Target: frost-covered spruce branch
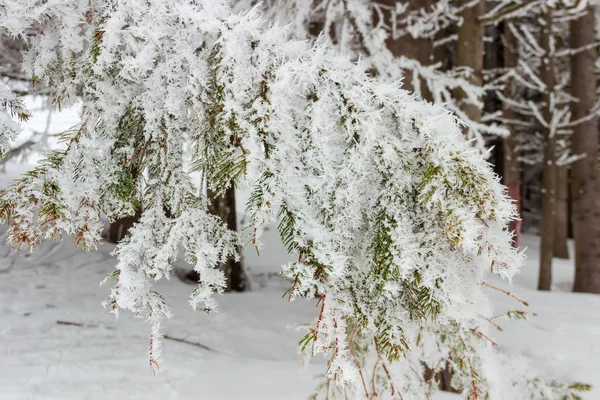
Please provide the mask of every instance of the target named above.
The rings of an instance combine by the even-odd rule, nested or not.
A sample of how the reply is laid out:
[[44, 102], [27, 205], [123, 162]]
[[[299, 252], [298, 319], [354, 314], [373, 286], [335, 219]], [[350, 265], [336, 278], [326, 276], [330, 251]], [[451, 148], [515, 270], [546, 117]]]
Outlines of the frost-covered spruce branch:
[[23, 104], [4, 82], [0, 81], [0, 154], [5, 154], [9, 149], [9, 143], [17, 134], [19, 130], [18, 122], [14, 120], [26, 121], [30, 116]]
[[[182, 0], [106, 1], [52, 1], [22, 0], [0, 4], [0, 26], [14, 36], [36, 27], [25, 58], [26, 73], [53, 86], [62, 105], [82, 99], [84, 106], [82, 125], [64, 135], [65, 145], [1, 194], [0, 215], [10, 226], [9, 240], [17, 247], [26, 244], [33, 248], [41, 239], [68, 234], [87, 250], [95, 247], [100, 239], [102, 213], [112, 218], [144, 211], [128, 238], [116, 248], [117, 266], [107, 279], [116, 282], [106, 302], [113, 312], [122, 309], [146, 316], [152, 328], [148, 361], [156, 370], [160, 354], [160, 323], [171, 312], [163, 297], [152, 288], [155, 281], [169, 276], [180, 250], [201, 277], [189, 303], [209, 311], [217, 309], [213, 294], [223, 292], [226, 279], [216, 265], [234, 253], [240, 238], [207, 212], [208, 199], [189, 175], [198, 170], [214, 191], [222, 191], [234, 180], [254, 187], [247, 209], [252, 218], [249, 241], [257, 243], [264, 225], [277, 219], [282, 240], [299, 260], [282, 267], [282, 274], [293, 282], [288, 297], [319, 298], [319, 316], [301, 345], [312, 354], [323, 353], [328, 360], [327, 379], [338, 384], [354, 383], [356, 391], [373, 362], [373, 380], [387, 383], [379, 395], [395, 397], [401, 390], [422, 397], [433, 385], [423, 380], [419, 360], [456, 360], [465, 395], [474, 398], [494, 391], [494, 369], [485, 367], [495, 359], [487, 342], [479, 342], [485, 320], [487, 301], [480, 284], [488, 270], [509, 279], [520, 267], [521, 257], [511, 246], [507, 224], [515, 212], [503, 189], [480, 154], [465, 142], [455, 119], [445, 109], [417, 101], [408, 92], [371, 78], [364, 69], [319, 41], [312, 45], [287, 40], [283, 28], [265, 28], [256, 11], [232, 16], [227, 2], [213, 1], [194, 3]], [[455, 332], [450, 346], [437, 341], [440, 329]], [[392, 367], [400, 373], [401, 384], [393, 385]], [[185, 168], [191, 156], [194, 168]]]
[[[497, 116], [490, 114], [486, 115], [483, 122], [472, 120], [463, 110], [464, 104], [471, 104], [483, 109], [482, 99], [485, 89], [470, 82], [467, 78], [470, 71], [463, 68], [454, 68], [448, 71], [442, 69], [440, 60], [434, 61], [433, 48], [436, 42], [435, 38], [444, 34], [444, 29], [461, 24], [460, 9], [454, 1], [446, 0], [423, 2], [404, 2], [357, 0], [266, 0], [259, 5], [268, 20], [287, 26], [288, 36], [295, 39], [314, 41], [321, 32], [330, 39], [337, 50], [345, 54], [350, 54], [380, 79], [391, 82], [404, 81], [404, 87], [413, 92], [420, 98], [438, 104], [442, 104], [465, 123], [467, 138], [475, 140], [476, 145], [483, 151], [487, 135], [506, 136], [508, 132], [499, 122]], [[249, 0], [233, 0], [235, 10], [247, 10], [256, 2]], [[420, 39], [431, 44], [430, 53], [423, 59], [428, 43], [420, 43], [410, 46]], [[464, 94], [461, 105], [455, 96], [458, 89]], [[422, 45], [426, 48], [417, 51]]]

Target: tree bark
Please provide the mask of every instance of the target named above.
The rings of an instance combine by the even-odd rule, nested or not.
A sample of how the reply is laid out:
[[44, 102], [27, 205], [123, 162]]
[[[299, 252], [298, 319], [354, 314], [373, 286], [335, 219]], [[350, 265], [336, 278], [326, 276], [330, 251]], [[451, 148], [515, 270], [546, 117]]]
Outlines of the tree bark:
[[[208, 189], [207, 195], [211, 202], [209, 206], [209, 212], [221, 218], [226, 224], [229, 230], [237, 231], [237, 220], [236, 207], [235, 190], [232, 183], [230, 188], [226, 190], [224, 195], [220, 195]], [[233, 291], [240, 292], [245, 291], [249, 288], [247, 276], [241, 259], [237, 261], [232, 257], [225, 263], [218, 266], [225, 274], [227, 281], [226, 291]], [[186, 279], [193, 281], [198, 281], [200, 277], [196, 271], [193, 270], [186, 274]], [[241, 249], [238, 248], [238, 253], [241, 254]]]
[[[215, 199], [215, 193], [208, 190], [208, 197], [213, 200], [209, 207], [209, 211], [213, 214], [219, 216], [226, 224], [231, 231], [237, 231], [237, 218], [236, 207], [235, 190], [233, 184], [226, 191], [224, 196], [219, 196]], [[242, 264], [241, 259], [237, 261], [232, 256], [225, 264], [221, 266], [227, 278], [227, 291], [235, 291], [239, 292], [247, 290], [248, 285], [247, 276]], [[241, 249], [238, 249], [238, 253], [241, 253]]]
[[556, 211], [555, 224], [556, 224], [554, 240], [553, 253], [553, 258], [569, 259], [568, 244], [569, 217], [568, 212], [568, 192], [569, 188], [568, 175], [568, 166], [556, 166]]
[[[484, 26], [478, 22], [479, 17], [483, 16], [485, 3], [484, 0], [475, 1], [471, 0], [459, 0], [459, 7], [463, 8], [460, 15], [463, 21], [458, 30], [457, 55], [457, 67], [464, 67], [470, 70], [468, 81], [475, 86], [482, 86], [483, 58], [484, 45], [483, 41], [484, 35]], [[467, 97], [463, 89], [458, 88], [456, 95], [458, 103], [463, 111], [470, 120], [478, 123], [481, 119], [481, 109], [476, 105], [467, 103], [464, 101]]]
[[[216, 193], [209, 191], [208, 195], [212, 202], [209, 207], [209, 212], [220, 217], [226, 224], [229, 229], [233, 231], [237, 231], [237, 220], [235, 194], [235, 190], [233, 185], [226, 191], [224, 196], [216, 196]], [[227, 279], [227, 284], [226, 291], [244, 291], [248, 289], [248, 280], [241, 259], [236, 261], [232, 256], [227, 262], [219, 266], [223, 271]], [[137, 211], [135, 215], [119, 219], [110, 224], [106, 240], [112, 243], [117, 243], [125, 237], [135, 222], [139, 221], [141, 215], [141, 211]], [[199, 275], [196, 271], [192, 270], [185, 274], [186, 279], [196, 282], [200, 279]], [[241, 249], [238, 249], [238, 253], [241, 254]]]
[[[508, 123], [507, 125], [510, 130], [509, 136], [502, 139], [503, 168], [502, 175], [504, 184], [507, 188], [509, 195], [515, 204], [519, 218], [510, 222], [509, 229], [514, 233], [513, 243], [514, 247], [520, 247], [521, 229], [522, 224], [521, 217], [521, 184], [520, 174], [521, 174], [516, 147], [516, 134], [514, 125]], [[518, 44], [516, 38], [508, 26], [508, 22], [504, 22], [504, 68], [509, 69], [516, 68], [518, 63]], [[504, 91], [504, 96], [511, 99], [516, 97], [516, 83], [511, 78]], [[516, 113], [511, 107], [504, 104], [503, 111], [503, 115], [506, 120], [511, 121], [518, 119]]]
[[[413, 37], [410, 33], [408, 33], [398, 38], [388, 37], [385, 44], [395, 57], [399, 57], [403, 56], [409, 59], [416, 60], [423, 66], [431, 65], [433, 61], [433, 42], [432, 38]], [[426, 83], [422, 79], [415, 81], [412, 71], [406, 71], [404, 77], [403, 88], [411, 92], [415, 92], [417, 83], [419, 85], [421, 98], [428, 101], [434, 101]], [[409, 0], [406, 10], [407, 13], [416, 11], [420, 9], [426, 9], [435, 3], [436, 0]], [[376, 2], [380, 4], [392, 7], [396, 7], [397, 0], [377, 0]], [[392, 26], [389, 13], [384, 13], [385, 22], [388, 26]], [[380, 18], [375, 12], [375, 19]], [[379, 22], [376, 19], [375, 26]]]
[[[596, 116], [575, 127], [572, 138], [572, 150], [574, 154], [586, 154], [586, 157], [573, 163], [571, 167], [572, 175], [571, 191], [573, 211], [573, 231], [575, 242], [575, 272], [574, 291], [579, 292], [600, 293], [600, 175], [597, 150], [599, 143], [598, 122]], [[595, 48], [591, 47], [572, 56], [571, 61], [571, 83], [572, 95], [580, 101], [573, 104], [573, 114], [575, 119], [583, 118], [589, 114], [596, 102], [596, 91], [595, 63], [597, 56]], [[571, 22], [570, 30], [571, 44], [574, 49], [583, 48], [595, 42], [594, 32], [595, 20], [592, 8], [588, 8], [588, 12], [580, 18]]]
[[543, 103], [543, 116], [547, 126], [543, 128], [544, 135], [543, 142], [542, 202], [542, 215], [541, 230], [540, 259], [538, 283], [538, 290], [551, 290], [552, 276], [552, 262], [555, 232], [556, 226], [555, 222], [556, 212], [556, 167], [555, 163], [556, 139], [549, 125], [552, 118], [553, 108], [551, 96], [556, 84], [556, 79], [554, 69], [554, 58], [552, 52], [552, 12], [550, 8], [546, 7], [544, 18], [545, 23], [542, 29], [542, 47], [544, 51], [541, 64], [541, 78], [546, 87], [542, 97]]
[[108, 233], [106, 239], [108, 242], [117, 244], [120, 241], [128, 234], [134, 223], [138, 221], [141, 216], [141, 212], [139, 211], [132, 216], [121, 218], [113, 222], [109, 226]]
[[[134, 215], [118, 219], [111, 223], [110, 223], [106, 239], [108, 242], [116, 244], [120, 242], [124, 237], [128, 235], [129, 231], [133, 226], [141, 218], [142, 212], [141, 210], [137, 210]], [[139, 171], [135, 168], [131, 171], [134, 182], [139, 175]]]

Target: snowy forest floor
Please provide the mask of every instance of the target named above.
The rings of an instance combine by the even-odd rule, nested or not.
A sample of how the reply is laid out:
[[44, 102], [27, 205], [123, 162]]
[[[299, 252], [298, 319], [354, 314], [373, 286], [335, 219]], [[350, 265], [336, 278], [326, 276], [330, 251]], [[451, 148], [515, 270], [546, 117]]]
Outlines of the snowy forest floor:
[[[280, 297], [286, 288], [274, 273], [273, 265], [259, 269], [252, 257], [248, 257], [253, 283], [253, 292], [219, 296], [220, 312], [209, 315], [191, 310], [186, 300], [193, 287], [175, 279], [157, 284], [159, 291], [167, 296], [175, 314], [165, 325], [164, 355], [163, 372], [154, 377], [147, 363], [148, 325], [124, 312], [118, 320], [99, 306], [110, 288], [97, 285], [113, 268], [112, 245], [102, 244], [97, 252], [84, 253], [67, 240], [56, 243], [46, 243], [33, 253], [13, 254], [5, 243], [0, 248], [0, 399], [185, 399], [190, 398], [213, 399], [307, 399], [317, 382], [312, 378], [324, 369], [323, 362], [318, 359], [304, 372], [298, 374], [296, 348], [301, 333], [292, 328], [299, 323], [308, 323], [316, 316], [313, 302], [288, 302]], [[494, 282], [530, 302], [530, 309], [539, 315], [527, 321], [503, 322], [504, 331], [493, 335], [502, 350], [526, 356], [536, 368], [548, 377], [589, 382], [596, 388], [584, 398], [593, 399], [600, 395], [600, 296], [569, 293], [572, 271], [571, 262], [556, 260], [554, 292], [535, 292], [537, 257], [537, 237], [525, 236], [529, 258], [523, 271], [510, 288], [507, 283]], [[494, 305], [500, 313], [515, 306], [508, 297], [492, 293]]]
[[[233, 399], [305, 399], [313, 392], [317, 382], [314, 377], [325, 370], [323, 361], [317, 357], [306, 371], [299, 373], [297, 365], [297, 342], [303, 334], [293, 327], [311, 322], [316, 316], [315, 301], [288, 302], [281, 297], [288, 286], [276, 276], [279, 266], [288, 259], [273, 230], [267, 231], [263, 241], [267, 244], [260, 258], [252, 248], [243, 255], [251, 277], [252, 291], [218, 296], [219, 313], [193, 312], [186, 301], [193, 287], [174, 278], [169, 282], [158, 282], [157, 287], [173, 307], [173, 317], [165, 322], [162, 373], [153, 376], [147, 358], [149, 326], [125, 311], [118, 320], [99, 305], [110, 291], [110, 283], [101, 288], [98, 283], [114, 269], [113, 245], [103, 243], [96, 252], [85, 253], [75, 247], [69, 237], [62, 242], [42, 244], [34, 253], [12, 253], [4, 238], [5, 227], [0, 230], [0, 399]], [[595, 385], [593, 391], [584, 395], [585, 399], [600, 399], [600, 296], [570, 293], [573, 277], [573, 260], [555, 260], [553, 292], [536, 292], [538, 256], [538, 237], [525, 235], [524, 242], [528, 258], [522, 272], [511, 285], [492, 278], [490, 282], [511, 292], [530, 303], [529, 311], [539, 314], [527, 321], [502, 321], [503, 332], [495, 332], [493, 337], [503, 351], [526, 357], [545, 377], [569, 381], [577, 380]], [[497, 313], [522, 307], [507, 296], [490, 290], [490, 296]], [[12, 165], [0, 179], [0, 187], [8, 184], [12, 176], [27, 169], [27, 165]], [[55, 129], [73, 124], [73, 115], [57, 116]], [[44, 124], [45, 118], [41, 115], [37, 125]], [[242, 197], [237, 203], [243, 207], [244, 201]], [[455, 398], [448, 394], [438, 398]]]

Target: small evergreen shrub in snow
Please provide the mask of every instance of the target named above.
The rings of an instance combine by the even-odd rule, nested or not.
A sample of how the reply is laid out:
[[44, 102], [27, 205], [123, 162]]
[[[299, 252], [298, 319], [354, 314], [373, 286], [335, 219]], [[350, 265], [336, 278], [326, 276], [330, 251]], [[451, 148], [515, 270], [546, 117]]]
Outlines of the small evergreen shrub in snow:
[[[223, 292], [226, 278], [216, 266], [234, 253], [238, 244], [257, 244], [264, 225], [276, 221], [283, 243], [299, 257], [280, 271], [291, 283], [287, 298], [318, 298], [318, 317], [299, 345], [305, 356], [322, 353], [328, 362], [322, 394], [329, 397], [427, 398], [437, 387], [433, 380], [425, 380], [425, 366], [435, 373], [449, 365], [453, 372], [452, 385], [467, 398], [569, 398], [585, 386], [568, 386], [535, 377], [527, 368], [513, 368], [495, 351], [488, 331], [494, 327], [485, 293], [485, 277], [489, 272], [510, 279], [521, 266], [521, 256], [513, 248], [507, 226], [515, 211], [483, 157], [464, 140], [456, 120], [444, 109], [418, 101], [397, 86], [371, 78], [362, 67], [335, 53], [322, 40], [312, 45], [287, 40], [283, 28], [265, 26], [255, 11], [234, 16], [225, 1], [149, 0], [13, 0], [0, 3], [0, 27], [13, 36], [25, 35], [33, 27], [42, 34], [30, 37], [24, 68], [33, 79], [45, 81], [54, 88], [58, 105], [83, 101], [82, 124], [63, 135], [64, 147], [48, 154], [44, 161], [1, 194], [0, 215], [10, 225], [9, 238], [15, 248], [33, 247], [43, 239], [72, 235], [85, 250], [94, 249], [100, 240], [103, 214], [112, 219], [143, 211], [140, 221], [116, 249], [117, 269], [107, 278], [115, 283], [105, 303], [115, 313], [122, 309], [146, 316], [151, 328], [149, 358], [152, 369], [158, 369], [162, 319], [172, 313], [161, 295], [153, 289], [153, 282], [171, 275], [173, 263], [181, 253], [201, 276], [189, 304], [211, 312], [218, 307], [213, 294]], [[240, 236], [207, 211], [206, 185], [220, 193], [233, 181], [253, 187], [247, 210], [252, 222]], [[9, 140], [12, 130], [2, 128], [2, 144]]]

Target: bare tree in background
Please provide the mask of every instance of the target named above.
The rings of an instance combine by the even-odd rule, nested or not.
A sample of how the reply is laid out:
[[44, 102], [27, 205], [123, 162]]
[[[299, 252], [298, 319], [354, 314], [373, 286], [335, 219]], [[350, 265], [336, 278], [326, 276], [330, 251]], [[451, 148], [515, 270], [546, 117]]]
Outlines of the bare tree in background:
[[568, 204], [569, 200], [569, 173], [570, 165], [564, 165], [556, 164], [556, 189], [555, 224], [556, 224], [554, 237], [553, 252], [553, 258], [569, 259], [568, 243], [569, 225], [569, 208]]
[[556, 84], [556, 78], [554, 68], [554, 39], [552, 31], [553, 26], [552, 9], [548, 7], [543, 7], [543, 21], [541, 43], [541, 48], [543, 52], [540, 69], [541, 82], [546, 86], [542, 94], [543, 100], [543, 134], [543, 162], [542, 185], [542, 221], [540, 239], [540, 263], [538, 283], [538, 290], [550, 290], [552, 281], [552, 264], [555, 228], [556, 200], [556, 133], [552, 131], [550, 123], [553, 118], [553, 97]]
[[572, 150], [574, 154], [585, 154], [585, 157], [574, 162], [572, 166], [572, 179], [573, 229], [575, 241], [575, 272], [574, 291], [579, 292], [600, 293], [600, 165], [597, 151], [599, 144], [598, 119], [593, 113], [596, 103], [596, 89], [595, 62], [597, 58], [594, 32], [595, 20], [593, 10], [590, 6], [584, 15], [572, 21], [570, 29], [572, 48], [582, 50], [575, 52], [571, 59], [571, 85], [573, 97], [579, 100], [572, 103], [574, 118], [583, 121], [574, 127], [572, 142]]
[[[479, 20], [484, 13], [485, 1], [481, 0], [474, 1], [470, 0], [459, 0], [460, 17], [462, 18], [462, 22], [458, 28], [457, 53], [457, 66], [468, 70], [468, 81], [476, 87], [482, 87], [484, 26]], [[456, 95], [458, 103], [461, 108], [471, 121], [480, 122], [482, 113], [482, 107], [467, 101], [466, 103], [467, 95], [462, 88], [458, 88]]]
[[[521, 175], [518, 151], [517, 146], [517, 133], [515, 127], [515, 123], [518, 117], [514, 109], [503, 102], [503, 116], [506, 124], [510, 131], [509, 135], [502, 139], [503, 168], [502, 173], [504, 184], [507, 187], [508, 193], [515, 203], [517, 208], [517, 214], [521, 214]], [[508, 70], [514, 70], [518, 65], [518, 44], [515, 36], [508, 25], [508, 20], [503, 23], [503, 32], [504, 36], [503, 47], [503, 57], [504, 63], [503, 67]], [[520, 243], [521, 229], [522, 224], [520, 219], [514, 219], [510, 225], [510, 229], [514, 234], [514, 243], [515, 247], [519, 247]], [[504, 89], [504, 98], [512, 99], [516, 97], [516, 83], [514, 77], [509, 77]]]

